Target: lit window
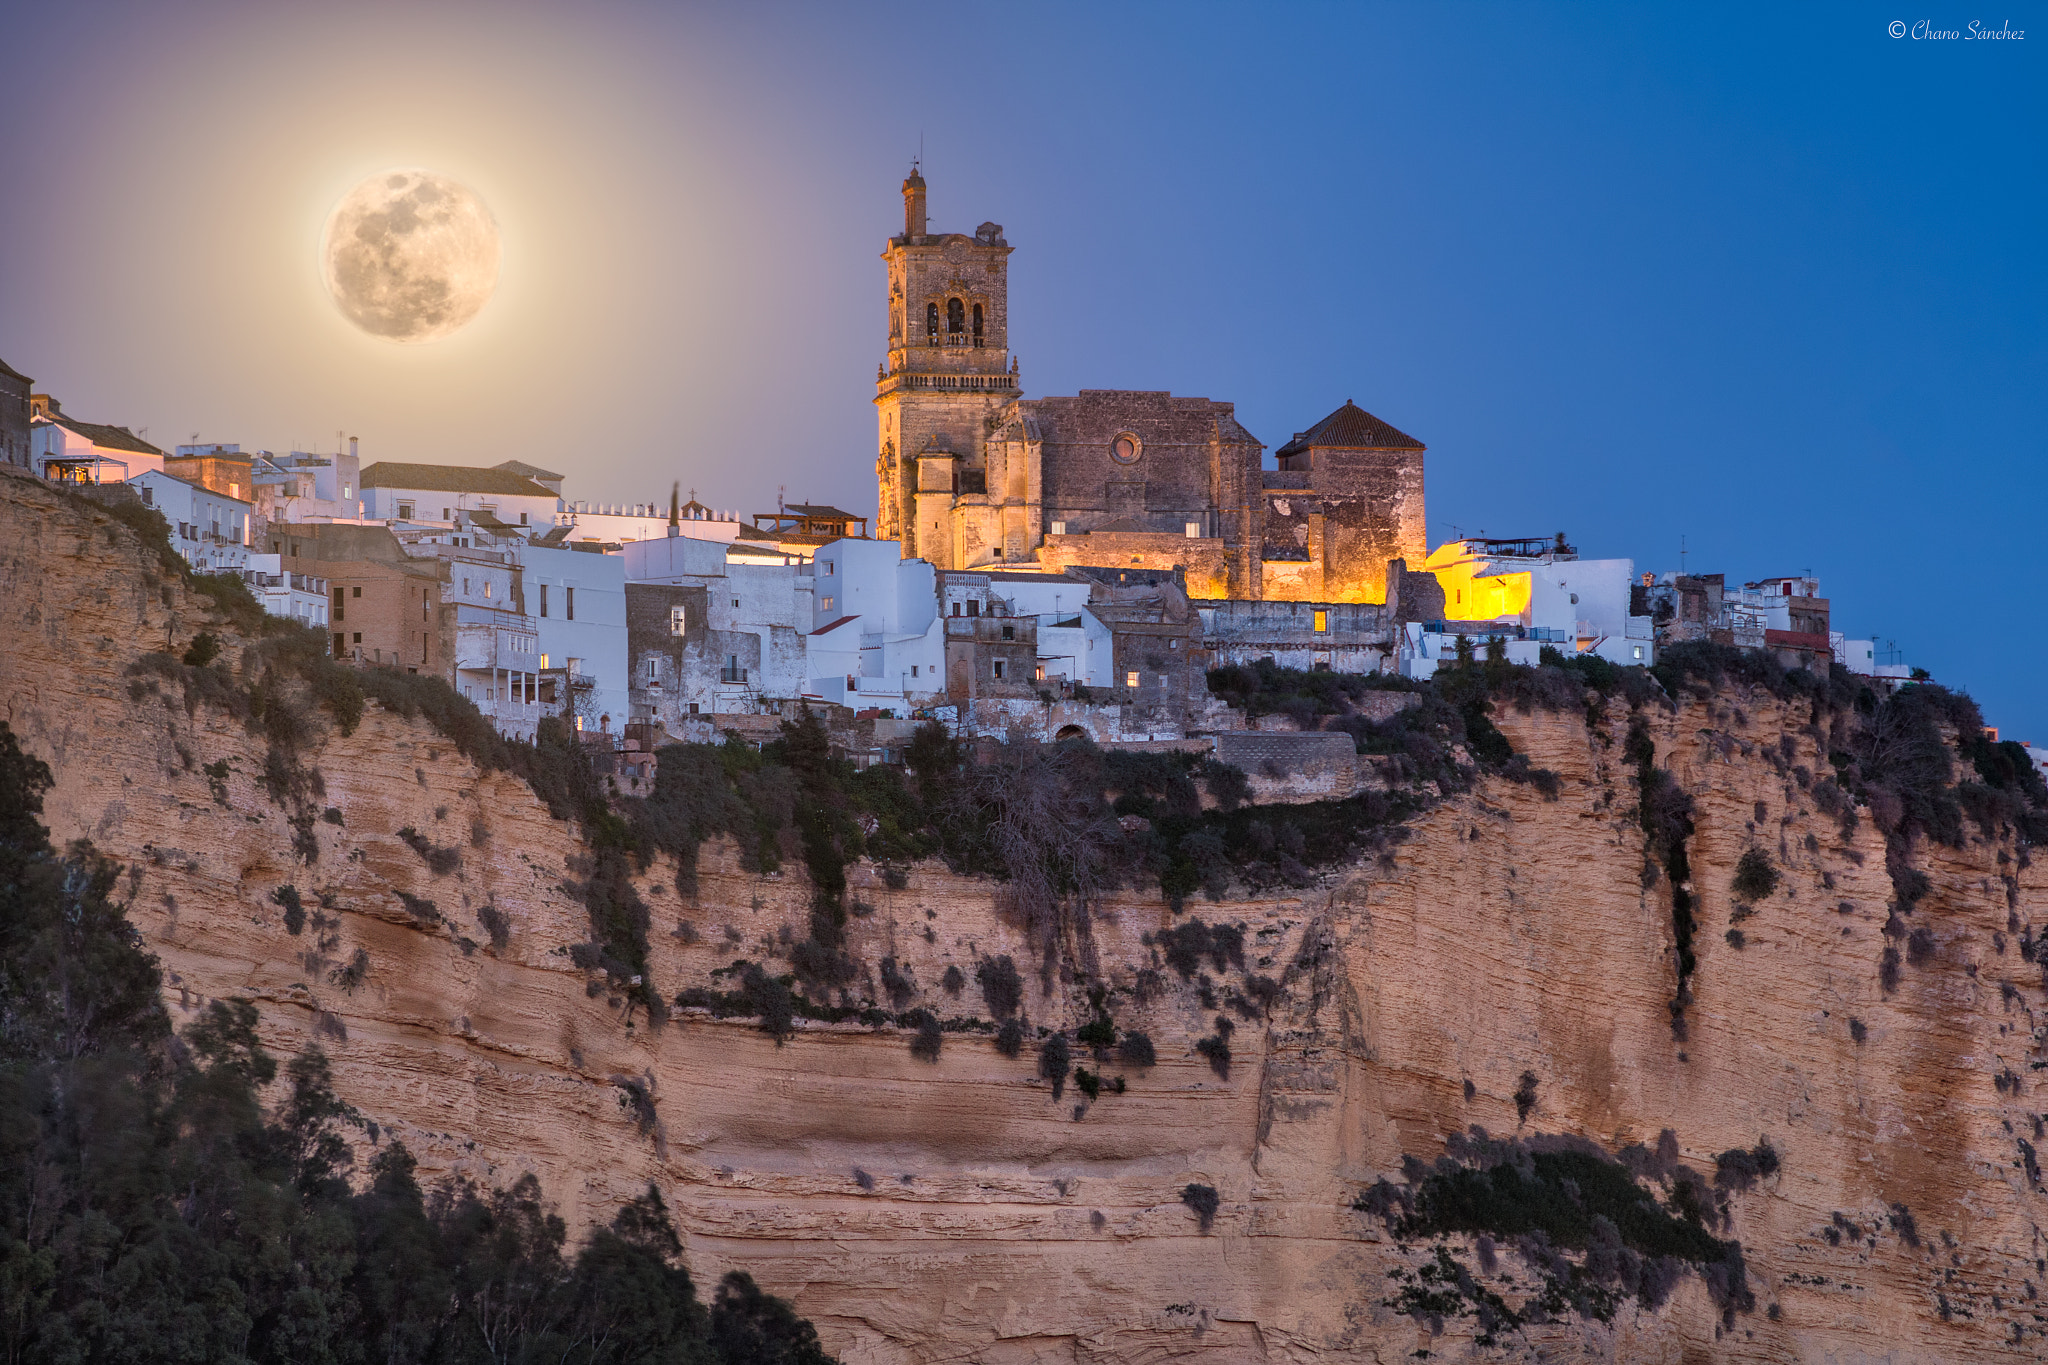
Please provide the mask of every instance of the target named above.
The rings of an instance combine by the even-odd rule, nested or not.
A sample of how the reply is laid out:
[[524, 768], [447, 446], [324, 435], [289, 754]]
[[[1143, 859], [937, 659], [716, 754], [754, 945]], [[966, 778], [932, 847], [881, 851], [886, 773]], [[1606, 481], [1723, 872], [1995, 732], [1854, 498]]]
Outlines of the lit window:
[[1005, 673], [1005, 660], [998, 659], [993, 661], [993, 676], [998, 679], [1003, 678]]
[[1126, 674], [1126, 688], [1135, 689], [1139, 687], [1140, 674], [1136, 671], [1128, 671]]
[[825, 572], [826, 576], [833, 576], [835, 569], [833, 561], [825, 561]]
[[1201, 538], [1201, 524], [1198, 522], [1187, 522], [1185, 526], [1186, 538]]
[[1315, 610], [1314, 615], [1314, 631], [1319, 632], [1327, 632], [1327, 613], [1323, 610]]
[[826, 596], [821, 601], [821, 610], [829, 612], [833, 610], [835, 605], [835, 599], [830, 596]]
[[1640, 661], [1644, 656], [1643, 648], [1640, 646], [1635, 646], [1632, 651], [1634, 659]]
[[550, 668], [550, 654], [543, 652], [541, 656], [540, 666], [542, 670], [546, 670]]

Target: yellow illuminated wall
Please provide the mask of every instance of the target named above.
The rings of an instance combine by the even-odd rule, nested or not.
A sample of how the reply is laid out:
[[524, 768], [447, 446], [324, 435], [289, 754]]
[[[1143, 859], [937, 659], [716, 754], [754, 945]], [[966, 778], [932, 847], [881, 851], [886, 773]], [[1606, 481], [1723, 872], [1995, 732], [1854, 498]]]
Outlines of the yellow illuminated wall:
[[1445, 594], [1445, 620], [1491, 620], [1505, 616], [1524, 616], [1530, 607], [1533, 576], [1528, 572], [1484, 574], [1488, 561], [1472, 556], [1463, 540], [1445, 543], [1429, 556], [1424, 566], [1436, 575]]

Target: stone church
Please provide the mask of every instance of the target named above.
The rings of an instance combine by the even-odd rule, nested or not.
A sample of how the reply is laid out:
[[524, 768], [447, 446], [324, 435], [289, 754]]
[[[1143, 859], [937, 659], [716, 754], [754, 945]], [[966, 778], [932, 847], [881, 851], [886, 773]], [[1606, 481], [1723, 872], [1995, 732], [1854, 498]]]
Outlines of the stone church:
[[903, 185], [905, 230], [887, 243], [889, 349], [877, 375], [879, 538], [901, 540], [904, 557], [921, 557], [944, 569], [1183, 568], [1190, 597], [1335, 602], [1384, 602], [1387, 561], [1398, 557], [1418, 566], [1426, 556], [1423, 444], [1348, 402], [1279, 448], [1276, 471], [1263, 468], [1263, 444], [1235, 420], [1232, 403], [1147, 391], [1083, 390], [1078, 396], [1025, 399], [1007, 336], [1007, 244], [997, 223], [984, 223], [971, 235], [927, 231], [926, 182], [915, 168]]

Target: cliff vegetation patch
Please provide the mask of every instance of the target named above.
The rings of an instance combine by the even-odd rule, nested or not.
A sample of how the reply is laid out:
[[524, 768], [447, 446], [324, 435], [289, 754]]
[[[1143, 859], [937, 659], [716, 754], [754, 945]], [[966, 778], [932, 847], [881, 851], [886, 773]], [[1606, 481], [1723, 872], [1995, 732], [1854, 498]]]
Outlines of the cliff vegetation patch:
[[[287, 1362], [562, 1360], [829, 1363], [811, 1326], [740, 1271], [726, 1275], [709, 1306], [699, 1300], [668, 1208], [652, 1186], [575, 1247], [532, 1174], [503, 1189], [454, 1180], [423, 1189], [412, 1156], [334, 1094], [329, 1059], [314, 1046], [281, 1065], [260, 1043], [255, 1004], [214, 999], [175, 1037], [163, 1002], [160, 972], [115, 897], [119, 870], [81, 842], [60, 856], [37, 818], [52, 776], [0, 722], [0, 1116], [0, 1259], [6, 1266], [0, 1349], [10, 1361], [157, 1359]], [[354, 1168], [363, 1141], [373, 1150], [365, 1172]], [[344, 1040], [338, 1019], [324, 1032]]]
[[1441, 1239], [1419, 1270], [1396, 1270], [1389, 1306], [1429, 1321], [1440, 1332], [1443, 1318], [1474, 1314], [1484, 1336], [1573, 1315], [1605, 1322], [1631, 1297], [1651, 1311], [1663, 1305], [1681, 1274], [1697, 1273], [1722, 1311], [1725, 1326], [1755, 1306], [1739, 1241], [1717, 1238], [1712, 1229], [1728, 1223], [1727, 1190], [1744, 1188], [1778, 1167], [1766, 1143], [1756, 1152], [1724, 1154], [1719, 1188], [1676, 1160], [1676, 1142], [1668, 1132], [1655, 1150], [1636, 1145], [1613, 1157], [1591, 1141], [1566, 1135], [1497, 1140], [1477, 1126], [1448, 1138], [1445, 1155], [1432, 1164], [1410, 1156], [1402, 1184], [1383, 1179], [1359, 1196], [1353, 1208], [1376, 1215], [1400, 1243], [1454, 1237], [1470, 1239], [1487, 1274], [1499, 1243], [1511, 1248], [1536, 1280], [1515, 1305], [1482, 1284]]

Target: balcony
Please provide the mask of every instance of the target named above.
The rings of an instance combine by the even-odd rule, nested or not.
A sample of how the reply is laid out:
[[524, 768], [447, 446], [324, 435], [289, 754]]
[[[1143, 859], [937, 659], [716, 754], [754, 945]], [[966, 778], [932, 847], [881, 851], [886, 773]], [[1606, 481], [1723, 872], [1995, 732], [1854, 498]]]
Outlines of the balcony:
[[725, 668], [720, 671], [719, 681], [723, 685], [746, 685], [748, 681], [748, 670], [744, 668]]

